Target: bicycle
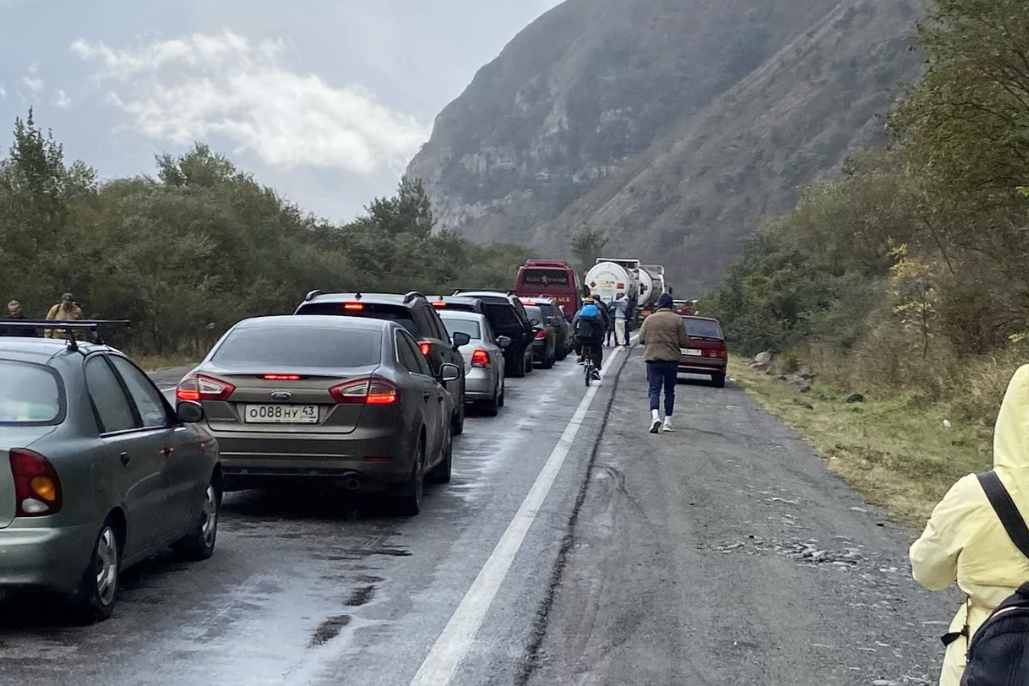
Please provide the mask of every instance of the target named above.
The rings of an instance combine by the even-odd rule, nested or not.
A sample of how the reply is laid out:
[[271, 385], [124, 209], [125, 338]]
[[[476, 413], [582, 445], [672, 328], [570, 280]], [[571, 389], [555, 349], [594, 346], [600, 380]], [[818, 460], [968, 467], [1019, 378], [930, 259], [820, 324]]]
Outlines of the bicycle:
[[599, 380], [599, 375], [593, 360], [594, 360], [592, 346], [587, 345], [583, 345], [581, 349], [581, 354], [583, 358], [584, 378], [586, 387], [590, 387], [592, 380]]

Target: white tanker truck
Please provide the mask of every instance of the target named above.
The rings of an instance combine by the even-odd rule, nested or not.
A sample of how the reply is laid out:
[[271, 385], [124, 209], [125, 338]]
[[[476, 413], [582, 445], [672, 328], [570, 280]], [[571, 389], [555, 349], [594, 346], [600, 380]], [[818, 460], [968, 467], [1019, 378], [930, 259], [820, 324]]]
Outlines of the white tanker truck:
[[640, 289], [639, 308], [641, 317], [647, 317], [656, 307], [657, 301], [666, 290], [664, 278], [665, 268], [660, 265], [641, 265], [640, 272]]
[[609, 303], [615, 299], [618, 294], [623, 294], [629, 302], [630, 319], [635, 321], [638, 316], [639, 284], [639, 260], [609, 259], [601, 258], [585, 275], [584, 284], [594, 296], [602, 299], [605, 303]]

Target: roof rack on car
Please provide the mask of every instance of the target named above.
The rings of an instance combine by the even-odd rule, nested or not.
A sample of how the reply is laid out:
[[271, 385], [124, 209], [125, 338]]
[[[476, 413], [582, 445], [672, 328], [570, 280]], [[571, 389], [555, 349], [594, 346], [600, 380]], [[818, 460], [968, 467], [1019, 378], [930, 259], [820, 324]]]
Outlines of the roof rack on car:
[[409, 303], [415, 299], [419, 297], [425, 299], [425, 297], [422, 293], [415, 291], [411, 291], [405, 295], [403, 301], [405, 304]]
[[320, 295], [324, 292], [316, 289], [308, 292], [304, 299], [305, 302], [308, 302]]
[[68, 343], [68, 350], [75, 351], [79, 350], [78, 342], [73, 335], [75, 331], [84, 330], [96, 332], [95, 342], [100, 345], [104, 344], [99, 332], [101, 326], [127, 328], [131, 326], [130, 320], [84, 320], [70, 321], [48, 320], [8, 320], [4, 322], [4, 326], [15, 328], [32, 329], [36, 330], [41, 329], [60, 331], [65, 332]]

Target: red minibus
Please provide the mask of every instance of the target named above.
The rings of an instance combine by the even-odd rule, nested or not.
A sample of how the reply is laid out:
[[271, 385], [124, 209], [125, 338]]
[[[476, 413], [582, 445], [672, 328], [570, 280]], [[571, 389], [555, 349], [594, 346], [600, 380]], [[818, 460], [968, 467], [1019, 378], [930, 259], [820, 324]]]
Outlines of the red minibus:
[[514, 292], [518, 297], [536, 297], [543, 296], [552, 298], [569, 319], [582, 307], [582, 292], [580, 279], [568, 262], [551, 260], [528, 260], [518, 271]]

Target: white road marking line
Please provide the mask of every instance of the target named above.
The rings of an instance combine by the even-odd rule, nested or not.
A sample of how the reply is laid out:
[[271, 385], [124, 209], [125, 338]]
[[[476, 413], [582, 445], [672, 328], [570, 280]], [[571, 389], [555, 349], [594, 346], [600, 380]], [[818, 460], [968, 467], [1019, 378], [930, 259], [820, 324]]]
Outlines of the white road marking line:
[[[504, 581], [528, 531], [545, 501], [560, 471], [600, 385], [591, 385], [513, 519], [412, 680], [411, 686], [447, 686], [472, 644], [499, 589]], [[609, 356], [602, 368], [603, 374], [622, 351], [619, 349]]]

